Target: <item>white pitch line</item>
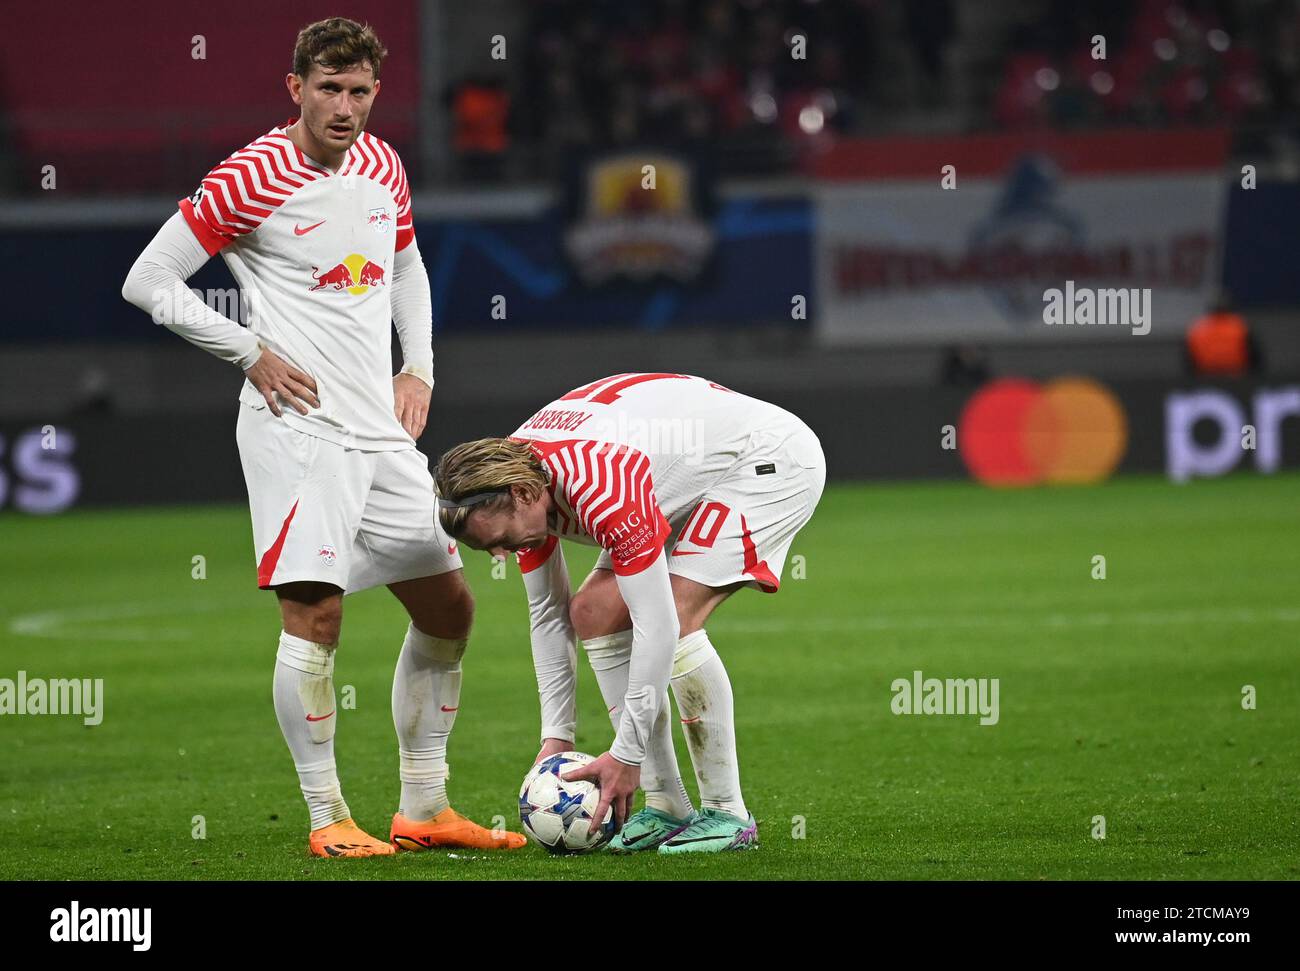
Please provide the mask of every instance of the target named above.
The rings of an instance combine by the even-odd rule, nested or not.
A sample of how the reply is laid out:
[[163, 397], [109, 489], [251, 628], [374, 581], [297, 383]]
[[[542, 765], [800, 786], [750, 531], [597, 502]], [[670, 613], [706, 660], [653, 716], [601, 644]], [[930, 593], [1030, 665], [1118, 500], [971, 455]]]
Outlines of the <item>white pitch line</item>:
[[[8, 623], [9, 631], [12, 635], [41, 638], [74, 638], [86, 640], [146, 641], [151, 640], [188, 640], [194, 636], [193, 629], [121, 627], [116, 622], [153, 617], [168, 618], [197, 613], [209, 614], [250, 609], [250, 604], [206, 603], [181, 605], [171, 601], [155, 601], [96, 605], [52, 610], [17, 616]], [[70, 625], [97, 625], [94, 630], [68, 629]]]
[[1169, 626], [1184, 624], [1221, 623], [1300, 622], [1300, 608], [1203, 608], [1162, 611], [1054, 613], [1044, 614], [1020, 613], [1001, 616], [984, 614], [893, 617], [887, 615], [856, 618], [815, 618], [799, 621], [783, 618], [764, 621], [728, 621], [721, 618], [709, 624], [711, 630], [750, 634], [775, 632], [782, 633], [799, 631], [844, 632], [978, 628], [1042, 628], [1100, 627], [1120, 625]]
[[[720, 618], [709, 625], [719, 632], [758, 634], [806, 631], [836, 633], [962, 629], [1036, 628], [1061, 629], [1123, 625], [1152, 626], [1222, 623], [1300, 622], [1300, 608], [1190, 608], [1159, 611], [1069, 612], [906, 616], [872, 615], [862, 617], [750, 620], [729, 620]], [[190, 604], [160, 601], [110, 604], [51, 610], [17, 616], [7, 625], [11, 634], [24, 637], [122, 641], [187, 640], [193, 637], [193, 629], [118, 627], [120, 621], [254, 610], [258, 606], [250, 602]], [[85, 625], [93, 625], [91, 630], [80, 629]]]

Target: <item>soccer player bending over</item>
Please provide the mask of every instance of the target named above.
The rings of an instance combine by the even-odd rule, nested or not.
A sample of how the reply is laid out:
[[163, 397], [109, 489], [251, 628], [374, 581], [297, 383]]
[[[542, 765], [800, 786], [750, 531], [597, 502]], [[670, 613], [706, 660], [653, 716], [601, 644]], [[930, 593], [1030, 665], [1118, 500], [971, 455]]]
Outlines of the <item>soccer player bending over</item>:
[[[134, 263], [122, 295], [191, 342], [244, 370], [236, 435], [250, 502], [259, 587], [276, 590], [283, 622], [274, 674], [274, 706], [310, 811], [309, 851], [321, 857], [361, 857], [436, 846], [514, 849], [525, 844], [521, 834], [489, 832], [451, 810], [445, 790], [447, 742], [459, 707], [462, 662], [474, 608], [456, 548], [437, 524], [428, 462], [414, 442], [425, 426], [433, 380], [430, 285], [414, 238], [409, 187], [401, 161], [389, 144], [365, 131], [385, 50], [370, 28], [337, 17], [305, 27], [298, 36], [287, 88], [302, 113], [242, 148], [211, 171]], [[341, 626], [343, 594], [385, 583], [411, 616], [393, 679], [392, 710], [399, 744], [400, 804], [387, 842], [367, 835], [352, 819], [336, 774], [333, 740], [338, 719], [332, 675]], [[207, 307], [183, 282], [219, 251], [251, 307], [248, 329]], [[400, 374], [391, 376], [390, 321], [396, 326], [405, 362]]]
[[[498, 555], [516, 552], [528, 595], [532, 644], [542, 715], [540, 759], [572, 748], [575, 736], [576, 638], [584, 645], [617, 733], [608, 753], [564, 777], [598, 782], [602, 796], [593, 829], [611, 805], [621, 829], [610, 844], [612, 851], [707, 852], [749, 848], [757, 843], [757, 826], [741, 794], [730, 681], [704, 627], [713, 609], [744, 585], [775, 593], [793, 536], [811, 517], [825, 484], [825, 462], [818, 439], [800, 419], [774, 405], [742, 395], [699, 377], [668, 373], [618, 374], [572, 391], [536, 413], [510, 436], [461, 444], [442, 455], [435, 476], [442, 527], [466, 545]], [[667, 688], [671, 683], [699, 787], [702, 809], [694, 813], [679, 773], [672, 738]], [[571, 595], [560, 537], [602, 547], [595, 567], [575, 595]], [[645, 791], [645, 809], [630, 814], [637, 784]]]

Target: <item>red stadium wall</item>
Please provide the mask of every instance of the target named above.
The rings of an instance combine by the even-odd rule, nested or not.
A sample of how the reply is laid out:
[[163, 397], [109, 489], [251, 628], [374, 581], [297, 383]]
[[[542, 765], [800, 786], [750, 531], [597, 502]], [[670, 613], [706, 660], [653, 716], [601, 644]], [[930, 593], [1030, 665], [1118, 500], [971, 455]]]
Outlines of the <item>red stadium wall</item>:
[[[42, 165], [55, 165], [59, 188], [77, 192], [113, 189], [144, 192], [177, 191], [176, 179], [195, 181], [229, 153], [298, 112], [284, 87], [299, 28], [338, 11], [318, 3], [240, 0], [204, 6], [172, 4], [164, 0], [141, 0], [122, 8], [118, 17], [96, 17], [93, 29], [78, 19], [77, 4], [31, 4], [23, 10], [22, 29], [36, 43], [8, 45], [2, 66], [8, 120], [24, 183], [38, 184]], [[418, 106], [418, 31], [416, 5], [410, 0], [370, 0], [352, 16], [371, 24], [390, 52], [381, 72], [382, 88], [368, 128], [401, 150], [413, 144]], [[206, 59], [192, 57], [195, 35], [204, 37]]]

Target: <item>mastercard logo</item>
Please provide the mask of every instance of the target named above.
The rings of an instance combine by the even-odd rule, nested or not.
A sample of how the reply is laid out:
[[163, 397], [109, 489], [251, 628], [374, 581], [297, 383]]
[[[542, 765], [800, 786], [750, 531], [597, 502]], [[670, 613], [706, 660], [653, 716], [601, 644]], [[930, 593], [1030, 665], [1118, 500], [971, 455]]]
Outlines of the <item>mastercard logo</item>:
[[1089, 483], [1103, 480], [1113, 473], [1125, 454], [1129, 430], [1124, 409], [1111, 391], [1094, 380], [1067, 376], [1044, 383], [1021, 379], [999, 379], [985, 385], [965, 403], [958, 425], [958, 451], [973, 478], [994, 486], [1018, 486], [1045, 483]]

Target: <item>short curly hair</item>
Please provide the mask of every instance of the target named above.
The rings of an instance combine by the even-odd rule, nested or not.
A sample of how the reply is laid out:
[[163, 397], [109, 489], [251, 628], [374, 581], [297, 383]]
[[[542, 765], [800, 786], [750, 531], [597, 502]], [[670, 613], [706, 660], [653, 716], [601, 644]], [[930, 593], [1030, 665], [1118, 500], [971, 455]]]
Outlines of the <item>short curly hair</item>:
[[333, 71], [339, 71], [354, 65], [369, 65], [375, 78], [379, 78], [381, 65], [388, 52], [369, 25], [363, 25], [344, 17], [334, 17], [307, 25], [298, 33], [293, 54], [293, 73], [305, 79], [314, 65]]

